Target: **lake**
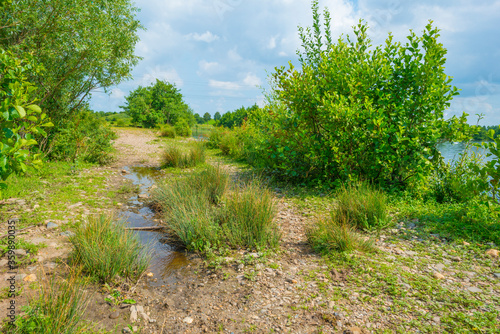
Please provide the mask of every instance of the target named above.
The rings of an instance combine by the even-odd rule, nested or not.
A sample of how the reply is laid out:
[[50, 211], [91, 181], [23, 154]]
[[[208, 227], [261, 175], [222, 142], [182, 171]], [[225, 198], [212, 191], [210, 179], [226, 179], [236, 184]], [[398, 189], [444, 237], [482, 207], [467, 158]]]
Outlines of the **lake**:
[[[466, 144], [461, 142], [457, 143], [445, 142], [438, 145], [437, 147], [443, 156], [444, 160], [448, 162], [459, 158], [459, 154], [463, 152], [466, 148]], [[472, 146], [472, 151], [480, 153], [484, 156], [484, 161], [490, 161], [495, 157], [486, 157], [486, 153], [485, 149], [479, 149]]]

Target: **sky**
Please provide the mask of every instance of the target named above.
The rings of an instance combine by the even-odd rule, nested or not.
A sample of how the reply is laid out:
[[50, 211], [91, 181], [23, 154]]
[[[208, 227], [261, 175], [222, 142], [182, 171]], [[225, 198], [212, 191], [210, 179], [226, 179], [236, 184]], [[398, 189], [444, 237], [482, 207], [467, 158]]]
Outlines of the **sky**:
[[[138, 0], [134, 5], [142, 10], [136, 15], [146, 29], [139, 32], [140, 41], [136, 46], [136, 54], [143, 58], [132, 71], [133, 79], [110, 88], [110, 94], [105, 94], [101, 89], [92, 93], [91, 106], [96, 111], [121, 111], [119, 106], [124, 105], [126, 96], [140, 85], [147, 86], [159, 79], [175, 83], [183, 95], [186, 103], [198, 114], [233, 111], [242, 106], [250, 106], [256, 103], [262, 106], [265, 102], [265, 92], [269, 90], [268, 79], [276, 67], [287, 66], [290, 61], [295, 65], [299, 65], [296, 53], [301, 44], [297, 27], [312, 26], [311, 1], [300, 0]], [[422, 0], [418, 1], [398, 0], [319, 0], [320, 8], [328, 7], [332, 17], [332, 35], [335, 41], [341, 34], [352, 34], [352, 26], [363, 18], [370, 27], [368, 33], [374, 45], [382, 44], [390, 31], [396, 40], [403, 42], [411, 29], [419, 36], [430, 19], [441, 32], [440, 41], [448, 51], [445, 73], [453, 78], [452, 84], [461, 90], [459, 95], [454, 98], [449, 109], [444, 112], [446, 118], [466, 112], [471, 115], [468, 122], [476, 124], [478, 120], [477, 114], [484, 114], [481, 125], [500, 125], [500, 0]]]

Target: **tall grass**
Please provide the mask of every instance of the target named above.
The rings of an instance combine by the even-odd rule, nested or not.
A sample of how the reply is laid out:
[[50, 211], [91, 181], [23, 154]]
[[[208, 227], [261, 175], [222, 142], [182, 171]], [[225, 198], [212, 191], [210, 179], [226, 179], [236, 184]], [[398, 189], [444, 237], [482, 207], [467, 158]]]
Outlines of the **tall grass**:
[[276, 212], [275, 205], [271, 193], [257, 182], [251, 182], [242, 189], [238, 189], [227, 196], [225, 200], [226, 204], [221, 215], [220, 220], [225, 235], [229, 243], [233, 246], [238, 246], [256, 248], [263, 248], [268, 246], [273, 248], [279, 246], [280, 235], [276, 224], [273, 220]]
[[328, 254], [334, 252], [350, 252], [354, 250], [357, 250], [365, 252], [372, 252], [376, 249], [372, 241], [365, 238], [356, 232], [354, 227], [345, 219], [339, 221], [334, 217], [332, 216], [326, 219], [319, 219], [307, 227], [306, 232], [309, 244], [317, 253]]
[[36, 298], [29, 300], [28, 304], [25, 308], [26, 315], [18, 317], [15, 322], [16, 327], [7, 329], [6, 333], [29, 334], [35, 333], [44, 334], [70, 334], [89, 333], [90, 329], [82, 323], [82, 317], [89, 303], [89, 296], [84, 293], [84, 287], [81, 283], [77, 274], [72, 274], [69, 279], [56, 281], [55, 276], [48, 280], [41, 280], [39, 294]]
[[85, 272], [101, 281], [105, 282], [109, 281], [118, 275], [124, 278], [136, 278], [142, 274], [148, 267], [150, 259], [150, 254], [146, 246], [142, 245], [137, 235], [133, 232], [124, 228], [123, 222], [115, 220], [113, 216], [100, 215], [102, 216], [88, 218], [85, 224], [81, 224], [75, 231], [75, 235], [69, 239], [73, 247], [71, 258], [74, 262], [82, 265]]
[[198, 144], [192, 147], [191, 147], [188, 153], [183, 153], [179, 148], [175, 147], [170, 147], [165, 150], [163, 155], [162, 162], [162, 167], [190, 168], [205, 162], [206, 156], [204, 146], [200, 144]]
[[379, 229], [385, 227], [389, 222], [387, 211], [387, 200], [386, 196], [382, 191], [376, 190], [364, 183], [356, 183], [342, 186], [336, 194], [336, 207], [332, 213], [334, 220], [340, 221], [344, 221], [358, 229]]
[[270, 192], [262, 188], [256, 183], [252, 183], [236, 191], [228, 192], [228, 186], [229, 174], [219, 167], [209, 167], [208, 169], [188, 177], [166, 184], [160, 185], [156, 190], [153, 197], [156, 204], [162, 211], [171, 233], [176, 239], [189, 250], [204, 251], [208, 248], [216, 248], [223, 245], [258, 248], [278, 246], [280, 236], [273, 220], [275, 212], [274, 203]]
[[175, 138], [176, 136], [175, 128], [171, 125], [169, 124], [165, 124], [160, 126], [160, 136], [170, 138]]

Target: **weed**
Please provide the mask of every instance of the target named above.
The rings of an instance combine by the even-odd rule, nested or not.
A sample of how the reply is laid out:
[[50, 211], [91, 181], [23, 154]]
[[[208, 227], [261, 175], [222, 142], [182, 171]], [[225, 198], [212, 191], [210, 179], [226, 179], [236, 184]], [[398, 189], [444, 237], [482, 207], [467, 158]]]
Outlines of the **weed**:
[[178, 147], [168, 147], [165, 151], [163, 155], [162, 163], [162, 167], [167, 167], [186, 168], [193, 167], [197, 165], [205, 162], [205, 150], [203, 145], [198, 144], [190, 148], [189, 152], [185, 155]]
[[174, 127], [168, 124], [166, 124], [161, 126], [160, 127], [160, 136], [170, 138], [174, 138], [176, 137], [176, 133]]
[[92, 276], [97, 278], [102, 281], [106, 282], [114, 279], [116, 275], [131, 278], [137, 277], [145, 271], [149, 264], [150, 254], [140, 242], [136, 234], [129, 230], [125, 230], [123, 222], [115, 221], [113, 216], [102, 216], [88, 218], [86, 222], [77, 227], [75, 231], [75, 236], [70, 238], [73, 248], [71, 255], [72, 260], [83, 265], [84, 270]]

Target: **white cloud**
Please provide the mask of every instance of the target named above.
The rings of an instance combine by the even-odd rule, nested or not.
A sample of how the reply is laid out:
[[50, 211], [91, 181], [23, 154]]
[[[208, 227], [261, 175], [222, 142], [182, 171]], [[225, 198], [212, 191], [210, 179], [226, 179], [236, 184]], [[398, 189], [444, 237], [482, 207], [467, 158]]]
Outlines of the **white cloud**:
[[150, 68], [147, 73], [144, 74], [139, 81], [138, 85], [147, 86], [156, 81], [156, 79], [163, 81], [166, 81], [173, 84], [175, 83], [177, 87], [182, 87], [184, 83], [183, 81], [175, 69], [166, 70], [162, 70], [158, 65], [154, 68]]
[[276, 42], [277, 36], [272, 36], [274, 37], [271, 37], [267, 45], [267, 48], [270, 49], [274, 49], [276, 46]]
[[187, 35], [186, 36], [187, 40], [202, 41], [208, 43], [210, 43], [219, 39], [219, 36], [213, 34], [209, 31], [204, 32], [206, 33], [201, 34], [195, 33], [191, 33]]
[[241, 85], [235, 82], [227, 81], [209, 80], [209, 86], [213, 88], [228, 90], [237, 90], [241, 89]]
[[232, 48], [234, 49], [229, 50], [227, 55], [229, 59], [230, 60], [234, 62], [238, 62], [242, 60], [243, 58], [239, 55], [237, 51], [237, 47]]
[[122, 91], [122, 90], [118, 88], [115, 88], [111, 90], [111, 98], [116, 99], [121, 99], [126, 96], [126, 93]]
[[199, 65], [200, 70], [204, 73], [210, 74], [214, 74], [219, 72], [223, 70], [224, 68], [224, 66], [217, 62], [209, 62], [205, 60], [201, 60], [198, 65]]
[[262, 83], [261, 79], [254, 74], [252, 73], [248, 73], [243, 80], [243, 82], [245, 85], [254, 87], [256, 86], [260, 86]]

